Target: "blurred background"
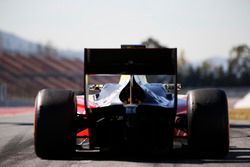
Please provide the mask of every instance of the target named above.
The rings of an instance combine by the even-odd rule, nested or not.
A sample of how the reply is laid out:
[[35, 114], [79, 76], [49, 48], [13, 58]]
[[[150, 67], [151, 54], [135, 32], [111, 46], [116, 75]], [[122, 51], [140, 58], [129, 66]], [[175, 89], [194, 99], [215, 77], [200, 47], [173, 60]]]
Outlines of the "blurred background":
[[111, 0], [107, 1], [89, 0], [35, 0], [0, 0], [0, 106], [8, 106], [33, 105], [35, 96], [40, 89], [47, 88], [57, 88], [81, 90], [82, 84], [84, 48], [119, 48], [121, 44], [144, 44], [148, 47], [169, 47], [178, 49], [178, 78], [183, 88], [183, 93], [190, 89], [204, 87], [217, 87], [225, 90], [229, 98], [230, 109], [236, 107], [241, 108], [245, 106], [250, 108], [250, 12], [250, 1], [246, 0], [161, 0], [129, 0], [123, 1]]

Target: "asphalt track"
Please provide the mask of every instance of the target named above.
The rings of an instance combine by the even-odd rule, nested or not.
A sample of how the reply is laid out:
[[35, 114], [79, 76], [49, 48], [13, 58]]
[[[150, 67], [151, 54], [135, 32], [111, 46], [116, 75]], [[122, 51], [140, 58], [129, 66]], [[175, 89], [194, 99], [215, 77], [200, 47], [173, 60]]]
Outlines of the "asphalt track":
[[106, 166], [117, 166], [121, 167], [126, 166], [126, 167], [143, 166], [147, 167], [152, 166], [158, 167], [159, 166], [172, 166], [176, 167], [191, 166], [241, 166], [250, 167], [250, 121], [231, 121], [231, 129], [230, 133], [231, 139], [230, 148], [230, 152], [228, 156], [222, 159], [201, 159], [187, 156], [188, 154], [180, 150], [170, 157], [161, 157], [133, 156], [124, 155], [120, 156], [110, 156], [93, 153], [84, 153], [76, 154], [72, 159], [56, 160], [43, 160], [37, 157], [34, 152], [33, 139], [33, 121], [34, 115], [31, 111], [26, 113], [4, 114], [0, 115], [0, 167], [7, 166], [5, 167], [13, 166], [28, 167], [35, 166], [42, 167], [47, 166], [51, 167], [64, 166], [70, 166], [74, 167], [81, 166], [101, 167]]

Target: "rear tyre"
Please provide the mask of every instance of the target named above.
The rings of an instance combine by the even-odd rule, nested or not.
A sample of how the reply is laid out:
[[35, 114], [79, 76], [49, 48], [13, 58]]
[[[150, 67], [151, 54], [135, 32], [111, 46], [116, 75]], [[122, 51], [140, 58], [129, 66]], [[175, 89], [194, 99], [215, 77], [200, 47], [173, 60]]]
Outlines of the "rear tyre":
[[191, 151], [196, 154], [203, 156], [216, 157], [222, 157], [226, 155], [229, 151], [229, 130], [228, 111], [227, 98], [225, 92], [221, 90], [215, 89], [197, 89], [188, 93], [188, 137], [189, 135], [188, 141]]
[[39, 92], [36, 98], [35, 111], [36, 109], [35, 118], [34, 141], [35, 151], [37, 156], [41, 158], [50, 159], [56, 159], [65, 158], [71, 156], [74, 151], [75, 147], [76, 139], [76, 131], [74, 125], [74, 120], [76, 116], [75, 97], [73, 92], [68, 90], [54, 90], [44, 89]]
[[84, 95], [84, 91], [80, 90], [73, 90], [74, 95], [77, 96]]

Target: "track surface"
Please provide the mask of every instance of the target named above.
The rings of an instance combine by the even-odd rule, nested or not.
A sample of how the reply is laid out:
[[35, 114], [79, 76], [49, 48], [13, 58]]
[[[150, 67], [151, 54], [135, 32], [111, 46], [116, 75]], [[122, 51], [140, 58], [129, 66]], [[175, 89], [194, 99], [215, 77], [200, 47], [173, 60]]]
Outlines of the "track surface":
[[243, 166], [250, 167], [250, 121], [231, 121], [231, 143], [229, 155], [223, 159], [196, 159], [188, 157], [186, 153], [177, 153], [173, 157], [163, 158], [153, 157], [118, 156], [114, 157], [110, 156], [104, 156], [94, 153], [82, 153], [71, 159], [65, 160], [42, 160], [35, 156], [33, 142], [33, 120], [34, 116], [32, 112], [13, 115], [0, 115], [0, 167], [5, 166], [17, 166], [24, 167], [35, 166], [42, 167], [47, 166], [51, 167], [64, 166], [73, 166], [71, 167], [82, 166], [100, 167], [107, 166], [121, 166], [119, 167], [128, 166], [168, 166], [208, 166]]

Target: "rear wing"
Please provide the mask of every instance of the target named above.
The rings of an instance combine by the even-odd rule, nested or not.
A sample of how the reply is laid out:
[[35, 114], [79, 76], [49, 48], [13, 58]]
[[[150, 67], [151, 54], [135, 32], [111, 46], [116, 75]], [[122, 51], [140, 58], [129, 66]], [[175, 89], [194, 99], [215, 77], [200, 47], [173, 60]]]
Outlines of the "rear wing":
[[143, 74], [154, 75], [158, 74], [177, 75], [177, 48], [161, 48], [153, 49], [139, 48], [137, 49], [85, 49], [84, 66], [84, 73], [87, 74], [133, 74], [138, 75]]
[[90, 106], [88, 104], [89, 92], [88, 79], [89, 81], [88, 75], [95, 74], [118, 74], [141, 75], [174, 75], [174, 107], [176, 111], [177, 105], [177, 49], [175, 48], [142, 48], [136, 48], [130, 49], [126, 48], [122, 49], [85, 49], [84, 66], [84, 83], [85, 101], [84, 99], [87, 114], [91, 112]]

